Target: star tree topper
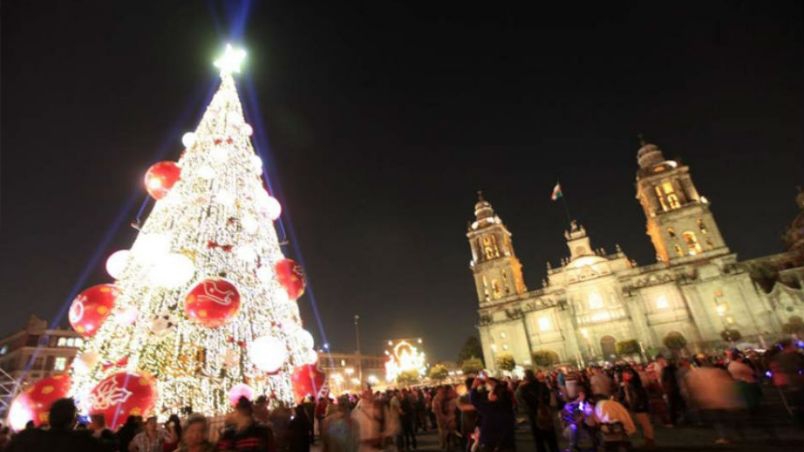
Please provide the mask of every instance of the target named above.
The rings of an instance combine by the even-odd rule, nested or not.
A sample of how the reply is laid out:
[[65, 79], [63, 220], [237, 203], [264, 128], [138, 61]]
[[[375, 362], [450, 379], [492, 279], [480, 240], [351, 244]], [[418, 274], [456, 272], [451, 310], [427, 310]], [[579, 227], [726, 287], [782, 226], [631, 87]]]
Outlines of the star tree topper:
[[214, 63], [215, 67], [220, 68], [220, 76], [229, 75], [235, 73], [240, 73], [240, 68], [246, 57], [246, 51], [241, 48], [234, 48], [231, 44], [227, 44], [224, 52]]

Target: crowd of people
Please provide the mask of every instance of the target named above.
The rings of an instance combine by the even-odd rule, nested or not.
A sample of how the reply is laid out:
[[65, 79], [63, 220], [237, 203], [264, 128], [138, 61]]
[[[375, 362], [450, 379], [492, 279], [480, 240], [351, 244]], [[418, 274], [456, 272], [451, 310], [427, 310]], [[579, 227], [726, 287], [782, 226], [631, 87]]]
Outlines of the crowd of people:
[[782, 342], [765, 356], [731, 350], [719, 356], [699, 355], [688, 358], [669, 359], [659, 356], [648, 364], [622, 362], [579, 369], [564, 367], [541, 371], [525, 371], [524, 378], [493, 378], [482, 372], [461, 384], [373, 391], [367, 387], [359, 394], [308, 398], [293, 408], [261, 397], [253, 402], [243, 397], [213, 433], [205, 415], [172, 416], [165, 422], [132, 416], [114, 433], [105, 426], [103, 416], [91, 416], [87, 424], [79, 422], [72, 399], [60, 399], [51, 406], [48, 426], [36, 428], [32, 425], [10, 437], [7, 426], [0, 432], [0, 449], [7, 451], [95, 451], [162, 452], [255, 451], [286, 452], [308, 451], [317, 440], [323, 452], [349, 452], [387, 450], [410, 451], [418, 448], [417, 437], [421, 432], [436, 431], [441, 450], [490, 451], [515, 451], [515, 433], [519, 419], [530, 428], [537, 451], [557, 452], [561, 441], [572, 451], [630, 450], [638, 427], [644, 448], [655, 447], [654, 426], [710, 425], [717, 434], [716, 444], [727, 444], [744, 434], [746, 425], [758, 426], [762, 433], [774, 437], [773, 426], [759, 421], [762, 417], [763, 382], [778, 388], [791, 417], [804, 426], [804, 357], [793, 342]]

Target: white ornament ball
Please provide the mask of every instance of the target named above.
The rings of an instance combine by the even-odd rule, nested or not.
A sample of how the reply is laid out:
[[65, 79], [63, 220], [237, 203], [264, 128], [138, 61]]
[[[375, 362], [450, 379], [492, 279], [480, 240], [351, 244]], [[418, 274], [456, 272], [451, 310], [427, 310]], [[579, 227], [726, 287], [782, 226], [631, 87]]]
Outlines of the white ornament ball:
[[241, 245], [236, 247], [234, 251], [236, 256], [241, 260], [245, 262], [252, 262], [256, 261], [257, 257], [257, 253], [252, 246], [248, 245]]
[[202, 165], [198, 170], [198, 175], [202, 178], [208, 180], [215, 178], [216, 174], [214, 169], [211, 166], [207, 165]]
[[319, 357], [318, 353], [314, 350], [311, 349], [306, 352], [304, 358], [304, 364], [312, 365], [318, 362]]
[[73, 369], [77, 374], [84, 375], [90, 372], [97, 364], [100, 360], [100, 356], [98, 353], [91, 351], [85, 351], [78, 354], [75, 359], [73, 363]]
[[149, 279], [152, 284], [162, 287], [169, 288], [177, 288], [189, 282], [195, 273], [195, 267], [192, 260], [182, 253], [169, 253], [157, 261], [149, 273]]
[[272, 220], [278, 219], [281, 214], [282, 209], [280, 204], [277, 199], [267, 194], [266, 192], [262, 191], [262, 194], [258, 198], [259, 206], [264, 213]]
[[314, 338], [310, 332], [304, 329], [300, 329], [295, 332], [296, 339], [301, 343], [304, 348], [311, 349], [314, 347]]
[[166, 234], [153, 233], [149, 234], [142, 232], [135, 242], [132, 248], [132, 252], [135, 258], [143, 262], [149, 263], [154, 262], [170, 252], [171, 242], [171, 237]]
[[262, 172], [263, 166], [263, 162], [262, 160], [259, 156], [255, 155], [251, 157], [251, 163], [253, 171], [258, 174]]
[[287, 359], [287, 349], [284, 342], [272, 336], [263, 336], [254, 340], [248, 347], [248, 354], [249, 358], [256, 367], [263, 372], [272, 373], [280, 369]]
[[182, 135], [181, 141], [185, 148], [189, 148], [193, 146], [196, 142], [196, 138], [195, 133], [191, 132], [188, 132]]
[[221, 189], [215, 196], [215, 200], [219, 203], [225, 206], [230, 206], [234, 203], [235, 199], [234, 195], [225, 189]]
[[254, 216], [250, 215], [246, 215], [242, 217], [241, 222], [244, 231], [249, 234], [254, 234], [257, 230], [259, 225], [258, 220]]
[[261, 282], [266, 283], [270, 282], [273, 275], [273, 271], [267, 266], [263, 265], [256, 270], [256, 276]]
[[253, 132], [253, 128], [249, 125], [250, 124], [244, 123], [242, 128], [244, 133], [248, 136], [252, 136]]
[[118, 280], [127, 266], [130, 255], [130, 250], [119, 250], [110, 255], [106, 262], [106, 270], [111, 277]]
[[214, 147], [210, 152], [210, 158], [216, 163], [221, 164], [226, 162], [228, 158], [228, 152], [226, 148], [222, 147]]

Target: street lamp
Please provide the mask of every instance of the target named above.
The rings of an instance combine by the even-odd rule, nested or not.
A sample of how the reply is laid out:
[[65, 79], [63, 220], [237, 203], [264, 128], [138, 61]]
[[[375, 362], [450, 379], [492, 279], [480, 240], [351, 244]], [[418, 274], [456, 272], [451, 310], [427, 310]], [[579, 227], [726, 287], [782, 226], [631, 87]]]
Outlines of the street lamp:
[[360, 347], [359, 322], [359, 315], [355, 314], [354, 317], [355, 334], [357, 351], [358, 369], [358, 379], [361, 384], [363, 380], [362, 373], [362, 359]]

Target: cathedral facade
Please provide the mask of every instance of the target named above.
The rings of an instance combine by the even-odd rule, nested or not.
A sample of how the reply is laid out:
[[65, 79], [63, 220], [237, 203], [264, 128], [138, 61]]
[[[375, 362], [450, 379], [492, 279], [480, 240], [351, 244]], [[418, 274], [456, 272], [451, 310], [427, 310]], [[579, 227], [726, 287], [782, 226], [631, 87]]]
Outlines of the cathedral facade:
[[[516, 364], [528, 367], [540, 362], [534, 356], [552, 356], [551, 361], [584, 363], [613, 359], [621, 353], [646, 355], [670, 348], [698, 351], [738, 342], [749, 342], [761, 346], [800, 326], [804, 311], [803, 213], [799, 214], [787, 234], [788, 250], [777, 255], [740, 262], [724, 241], [706, 198], [698, 193], [687, 166], [665, 159], [657, 145], [643, 144], [637, 156], [636, 196], [645, 213], [647, 229], [657, 255], [657, 263], [639, 267], [618, 247], [613, 254], [594, 248], [583, 226], [573, 222], [565, 235], [569, 253], [555, 269], [548, 265], [542, 289], [530, 290], [525, 285], [521, 264], [514, 251], [511, 235], [489, 202], [480, 197], [467, 233], [472, 254], [471, 268], [479, 302], [479, 333], [486, 365], [494, 370], [500, 357], [513, 358]], [[800, 209], [804, 209], [804, 192], [796, 198]]]

